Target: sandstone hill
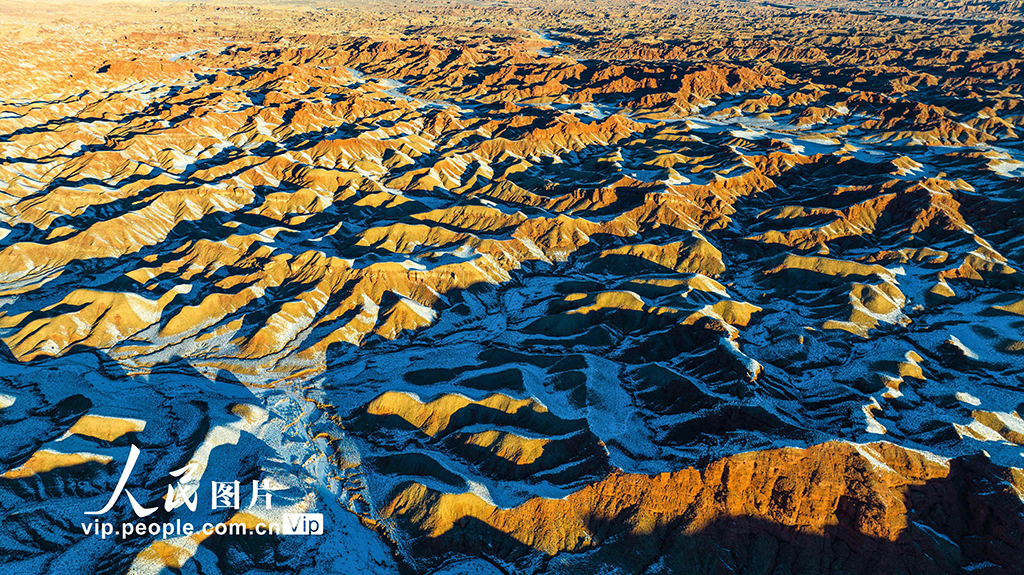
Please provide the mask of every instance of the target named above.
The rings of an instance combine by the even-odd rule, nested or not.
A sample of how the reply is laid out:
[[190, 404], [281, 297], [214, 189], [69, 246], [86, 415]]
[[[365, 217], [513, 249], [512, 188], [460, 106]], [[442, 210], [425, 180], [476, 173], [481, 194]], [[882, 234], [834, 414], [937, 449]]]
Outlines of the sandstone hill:
[[[180, 573], [1018, 573], [1024, 558], [1024, 114], [1021, 1], [842, 0], [632, 3], [610, 0], [597, 3], [123, 3], [75, 9], [56, 3], [0, 3], [0, 511], [0, 564], [13, 572]], [[78, 525], [107, 500], [133, 443], [145, 453], [128, 487], [140, 502], [161, 506], [170, 471], [195, 461], [205, 480], [258, 481], [276, 494], [274, 512], [160, 511], [159, 520], [279, 521], [281, 512], [317, 511], [328, 519], [324, 537], [142, 537], [123, 542], [85, 536]]]

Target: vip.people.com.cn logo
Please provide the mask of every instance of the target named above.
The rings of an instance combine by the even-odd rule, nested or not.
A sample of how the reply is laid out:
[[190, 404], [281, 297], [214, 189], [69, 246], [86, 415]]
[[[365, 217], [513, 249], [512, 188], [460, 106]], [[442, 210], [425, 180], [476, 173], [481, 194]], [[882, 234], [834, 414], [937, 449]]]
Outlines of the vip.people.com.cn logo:
[[[81, 524], [82, 532], [88, 536], [97, 536], [103, 539], [116, 536], [125, 539], [135, 536], [159, 536], [164, 539], [201, 534], [205, 536], [216, 535], [322, 535], [324, 528], [323, 514], [318, 513], [284, 513], [280, 524], [272, 522], [250, 522], [232, 521], [216, 523], [209, 522], [198, 525], [178, 519], [172, 522], [125, 522], [117, 525], [96, 519]], [[248, 499], [248, 505], [245, 509], [260, 507], [271, 510], [272, 492], [260, 488], [259, 481], [253, 480], [249, 497], [243, 499], [240, 481], [210, 481], [210, 511], [221, 509], [241, 509], [241, 501]], [[168, 485], [163, 507], [168, 512], [183, 505], [193, 512], [198, 509], [200, 487], [196, 472], [199, 465], [195, 462], [191, 462], [184, 467], [170, 472], [170, 476], [178, 481]], [[118, 482], [106, 505], [98, 510], [85, 512], [86, 516], [101, 516], [111, 511], [122, 496], [126, 498], [137, 518], [143, 519], [157, 511], [158, 507], [145, 507], [127, 490], [126, 486], [140, 455], [140, 448], [131, 444], [129, 456]]]

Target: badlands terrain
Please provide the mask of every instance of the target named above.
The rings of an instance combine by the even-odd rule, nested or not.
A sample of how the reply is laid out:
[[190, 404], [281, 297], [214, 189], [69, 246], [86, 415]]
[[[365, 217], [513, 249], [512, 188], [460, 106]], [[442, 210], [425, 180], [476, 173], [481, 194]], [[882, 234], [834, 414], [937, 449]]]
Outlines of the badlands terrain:
[[[1018, 574], [1024, 561], [1024, 147], [1024, 3], [1019, 0], [452, 2], [171, 2], [75, 3], [0, 1], [0, 570], [4, 573], [247, 573]], [[281, 522], [283, 512], [323, 513], [324, 535], [96, 537], [82, 530], [115, 489], [133, 444], [142, 451], [126, 488], [143, 506], [160, 508], [144, 521]], [[209, 509], [209, 481], [242, 484], [243, 509]], [[162, 507], [168, 486], [200, 494], [198, 510]], [[273, 509], [245, 509], [252, 481], [273, 494]], [[123, 497], [104, 521], [138, 520]], [[168, 474], [196, 463], [199, 487]]]

